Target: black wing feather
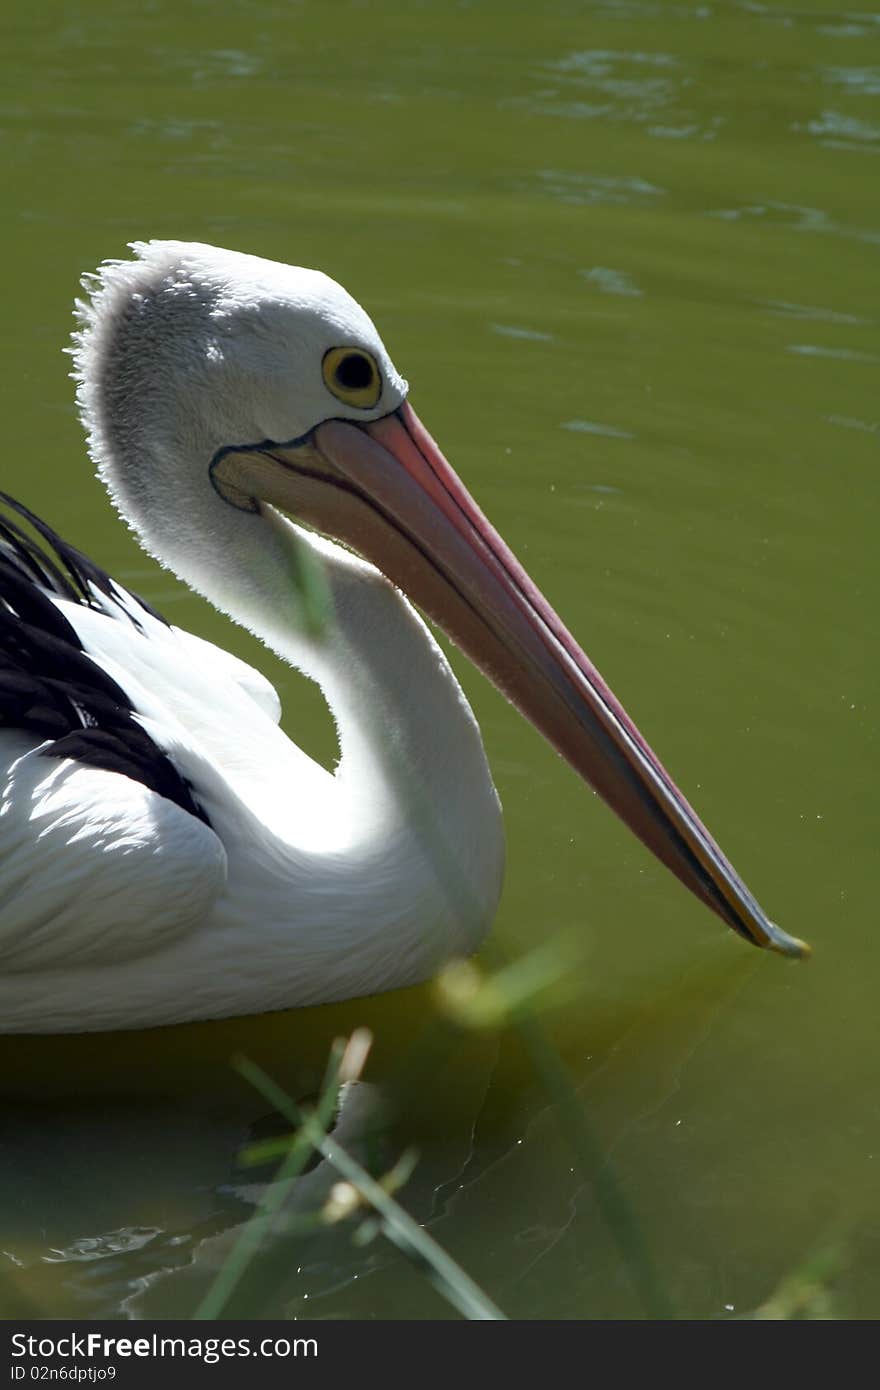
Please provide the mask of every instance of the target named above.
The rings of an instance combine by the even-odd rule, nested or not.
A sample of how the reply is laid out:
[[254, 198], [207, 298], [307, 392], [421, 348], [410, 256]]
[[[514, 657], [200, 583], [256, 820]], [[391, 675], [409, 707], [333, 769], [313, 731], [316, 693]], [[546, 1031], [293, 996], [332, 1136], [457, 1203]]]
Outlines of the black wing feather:
[[133, 598], [147, 614], [166, 622], [148, 603], [118, 586], [110, 575], [69, 544], [26, 507], [0, 491], [0, 502], [30, 525], [42, 542], [42, 546], [12, 517], [0, 511], [0, 727], [20, 729], [50, 741], [40, 755], [67, 758], [133, 778], [208, 824], [208, 818], [194, 797], [191, 785], [135, 719], [136, 711], [124, 690], [84, 651], [75, 629], [54, 602], [57, 597], [88, 607], [95, 607], [92, 586], [118, 604], [119, 620], [144, 630], [124, 598]]

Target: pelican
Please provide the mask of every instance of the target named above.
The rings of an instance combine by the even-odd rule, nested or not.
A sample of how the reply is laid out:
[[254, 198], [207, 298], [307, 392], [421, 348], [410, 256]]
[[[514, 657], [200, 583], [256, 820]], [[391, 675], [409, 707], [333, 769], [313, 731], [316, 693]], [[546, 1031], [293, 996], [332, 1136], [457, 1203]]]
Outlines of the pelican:
[[334, 773], [317, 764], [281, 732], [278, 696], [260, 673], [208, 642], [175, 627], [9, 498], [0, 538], [0, 779], [0, 1031], [46, 1033], [140, 1028], [310, 1005], [407, 986], [479, 947], [492, 923], [501, 890], [504, 847], [500, 808], [476, 721], [446, 659], [409, 599], [435, 621], [685, 885], [747, 941], [794, 956], [806, 949], [768, 919], [587, 657], [478, 508], [407, 401], [407, 389], [368, 315], [348, 293], [324, 274], [202, 244], [150, 240], [86, 278], [72, 350], [78, 402], [93, 461], [118, 511], [150, 554], [319, 686], [335, 719], [340, 757]]

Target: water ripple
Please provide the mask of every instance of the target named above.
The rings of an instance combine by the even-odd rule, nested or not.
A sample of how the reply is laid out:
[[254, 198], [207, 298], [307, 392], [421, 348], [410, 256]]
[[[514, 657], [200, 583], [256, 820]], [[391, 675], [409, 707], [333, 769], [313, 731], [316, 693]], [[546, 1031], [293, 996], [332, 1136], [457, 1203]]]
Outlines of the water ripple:
[[841, 416], [833, 414], [825, 417], [828, 422], [836, 426], [876, 435], [880, 433], [880, 421], [871, 422], [852, 417]]
[[880, 95], [880, 67], [863, 68], [840, 66], [827, 68], [822, 74], [822, 80], [826, 85], [843, 86], [864, 95]]
[[598, 266], [587, 270], [580, 270], [578, 275], [592, 284], [602, 293], [628, 297], [640, 297], [644, 293], [625, 272], [605, 267]]
[[665, 195], [666, 190], [639, 177], [605, 176], [576, 173], [572, 171], [540, 170], [538, 177], [545, 190], [559, 201], [577, 205], [624, 205]]
[[[561, 86], [544, 86], [512, 102], [539, 114], [586, 120], [606, 117], [620, 121], [642, 123], [654, 120], [677, 100], [682, 89], [693, 84], [693, 76], [681, 73], [681, 61], [669, 53], [597, 49], [574, 51], [541, 66], [541, 77], [555, 79]], [[688, 121], [694, 113], [687, 112]]]
[[545, 342], [550, 342], [554, 341], [553, 335], [548, 333], [517, 325], [490, 323], [489, 327], [490, 331], [498, 335], [516, 339]]
[[584, 433], [610, 438], [629, 440], [636, 438], [633, 433], [616, 427], [582, 419], [574, 419], [562, 423], [560, 427], [571, 432]]
[[853, 228], [833, 221], [824, 210], [806, 206], [774, 201], [765, 203], [749, 204], [731, 208], [712, 209], [707, 212], [708, 216], [728, 221], [756, 218], [767, 218], [768, 222], [790, 227], [796, 231], [835, 235], [872, 244], [880, 244], [880, 231], [869, 228]]
[[774, 300], [762, 300], [755, 302], [782, 316], [800, 319], [866, 326], [872, 324], [873, 320], [848, 313], [812, 306]]
[[808, 344], [789, 344], [786, 349], [789, 353], [811, 357], [815, 357], [866, 364], [875, 364], [880, 363], [880, 356], [845, 348], [833, 348], [822, 345]]
[[868, 143], [880, 140], [880, 127], [871, 125], [866, 122], [834, 110], [824, 110], [819, 117], [808, 122], [805, 127], [796, 124], [793, 128], [797, 130], [806, 129], [810, 134], [822, 137], [822, 143], [834, 147], [864, 149]]

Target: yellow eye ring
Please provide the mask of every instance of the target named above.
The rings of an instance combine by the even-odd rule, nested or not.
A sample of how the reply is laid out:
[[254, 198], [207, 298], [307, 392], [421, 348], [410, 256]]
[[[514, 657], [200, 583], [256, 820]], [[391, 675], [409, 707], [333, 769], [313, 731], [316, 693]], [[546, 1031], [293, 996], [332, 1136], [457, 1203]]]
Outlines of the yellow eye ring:
[[322, 371], [325, 384], [332, 394], [345, 404], [362, 409], [372, 408], [378, 403], [382, 390], [382, 381], [379, 369], [372, 355], [363, 349], [352, 347], [334, 347], [325, 352], [322, 362]]

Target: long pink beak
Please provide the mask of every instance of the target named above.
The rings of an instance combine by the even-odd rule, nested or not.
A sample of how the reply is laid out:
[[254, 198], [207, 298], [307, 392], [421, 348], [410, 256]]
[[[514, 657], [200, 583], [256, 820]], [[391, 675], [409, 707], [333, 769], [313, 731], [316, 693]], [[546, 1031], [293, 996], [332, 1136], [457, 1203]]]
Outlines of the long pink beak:
[[[363, 426], [333, 419], [318, 426], [305, 449], [271, 447], [270, 457], [298, 475], [301, 507], [320, 491], [323, 500], [311, 519], [371, 560], [437, 622], [654, 853], [693, 892], [737, 932], [756, 945], [804, 957], [810, 948], [771, 923], [601, 676], [469, 494], [409, 405], [405, 403], [396, 412]], [[312, 466], [314, 460], [329, 466], [326, 472]]]

